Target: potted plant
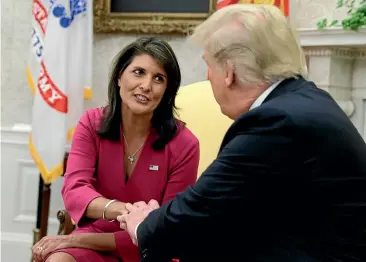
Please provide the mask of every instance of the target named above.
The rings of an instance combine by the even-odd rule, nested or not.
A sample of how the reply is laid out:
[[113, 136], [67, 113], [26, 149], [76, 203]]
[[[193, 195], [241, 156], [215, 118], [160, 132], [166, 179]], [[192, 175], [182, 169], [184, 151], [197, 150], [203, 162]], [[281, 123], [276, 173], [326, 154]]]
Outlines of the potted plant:
[[357, 31], [361, 28], [366, 26], [366, 0], [337, 0], [337, 8], [347, 7], [347, 15], [342, 21], [334, 20], [331, 22], [326, 18], [320, 20], [317, 24], [317, 28], [321, 30], [330, 27], [335, 27], [333, 26], [341, 27], [346, 30], [350, 30]]

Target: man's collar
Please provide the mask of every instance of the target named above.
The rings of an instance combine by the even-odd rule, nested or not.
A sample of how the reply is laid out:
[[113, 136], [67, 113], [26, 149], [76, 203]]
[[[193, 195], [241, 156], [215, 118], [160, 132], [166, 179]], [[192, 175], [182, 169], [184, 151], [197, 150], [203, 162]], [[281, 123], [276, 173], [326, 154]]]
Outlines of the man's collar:
[[279, 80], [273, 84], [260, 95], [254, 102], [251, 106], [249, 110], [251, 110], [255, 108], [260, 106], [268, 96], [283, 80]]

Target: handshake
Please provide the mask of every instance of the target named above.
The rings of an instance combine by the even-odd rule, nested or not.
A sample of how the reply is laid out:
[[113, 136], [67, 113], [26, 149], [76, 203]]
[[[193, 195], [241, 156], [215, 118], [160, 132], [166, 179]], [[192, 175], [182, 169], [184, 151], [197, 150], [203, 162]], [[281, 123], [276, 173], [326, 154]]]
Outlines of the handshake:
[[143, 201], [137, 202], [133, 204], [126, 203], [125, 208], [126, 209], [122, 211], [122, 215], [118, 216], [117, 219], [120, 223], [120, 228], [128, 232], [134, 244], [138, 246], [137, 237], [137, 228], [140, 223], [144, 221], [144, 219], [148, 216], [150, 212], [160, 207], [157, 201], [152, 199], [147, 204]]

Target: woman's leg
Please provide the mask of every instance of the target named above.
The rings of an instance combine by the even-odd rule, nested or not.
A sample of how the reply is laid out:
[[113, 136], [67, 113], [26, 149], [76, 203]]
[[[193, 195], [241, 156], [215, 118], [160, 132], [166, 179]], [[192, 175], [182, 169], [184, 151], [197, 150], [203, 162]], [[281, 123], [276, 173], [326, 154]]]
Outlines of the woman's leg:
[[120, 260], [114, 254], [107, 252], [98, 252], [93, 250], [81, 248], [65, 248], [67, 249], [62, 249], [56, 250], [54, 251], [50, 254], [46, 258], [44, 262], [119, 262]]
[[48, 257], [45, 262], [77, 262], [72, 255], [69, 254], [64, 252], [56, 252]]
[[[61, 249], [55, 250], [49, 254], [46, 258], [44, 262], [102, 262], [119, 262], [119, 258], [115, 254], [111, 252], [100, 252], [89, 249], [81, 248], [63, 248]], [[90, 229], [85, 228], [83, 229], [77, 229], [72, 232], [72, 234], [91, 233], [97, 233], [90, 230]]]

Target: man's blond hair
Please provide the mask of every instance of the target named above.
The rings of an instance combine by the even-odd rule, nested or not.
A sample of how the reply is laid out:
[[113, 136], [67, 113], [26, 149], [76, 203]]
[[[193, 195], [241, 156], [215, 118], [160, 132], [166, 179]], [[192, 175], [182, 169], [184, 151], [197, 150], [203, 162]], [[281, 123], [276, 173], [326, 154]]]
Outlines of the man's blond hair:
[[281, 79], [300, 75], [306, 78], [307, 74], [306, 60], [302, 49], [299, 42], [295, 36], [295, 32], [286, 18], [277, 7], [269, 5], [236, 4], [221, 9], [217, 11], [195, 29], [189, 40], [203, 48], [214, 58], [215, 62], [220, 66], [225, 66], [229, 63], [233, 66], [237, 77], [243, 84], [250, 84], [264, 82], [273, 82]]

